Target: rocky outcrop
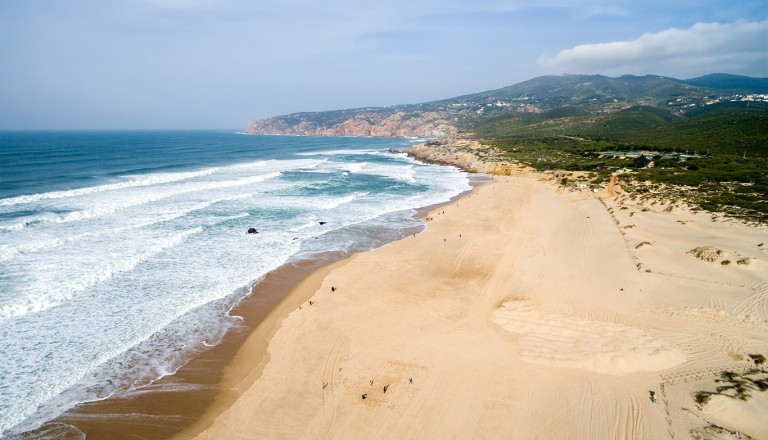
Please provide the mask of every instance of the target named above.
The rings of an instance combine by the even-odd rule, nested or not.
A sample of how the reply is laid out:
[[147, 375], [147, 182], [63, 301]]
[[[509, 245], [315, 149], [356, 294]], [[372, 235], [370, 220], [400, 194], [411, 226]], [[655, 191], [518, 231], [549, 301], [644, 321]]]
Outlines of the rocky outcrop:
[[328, 136], [366, 136], [389, 137], [444, 137], [453, 135], [457, 132], [455, 116], [448, 112], [432, 111], [420, 112], [390, 111], [378, 109], [367, 111], [363, 110], [311, 113], [300, 113], [260, 120], [251, 123], [243, 132], [251, 134], [274, 134]]
[[532, 171], [529, 167], [503, 160], [500, 150], [483, 145], [475, 141], [464, 139], [448, 139], [441, 141], [434, 141], [405, 148], [401, 151], [412, 157], [423, 162], [444, 165], [450, 165], [455, 166], [467, 172], [482, 173], [497, 175], [514, 175]]
[[452, 165], [469, 172], [482, 172], [483, 164], [478, 155], [471, 151], [457, 148], [456, 145], [430, 145], [420, 144], [402, 149], [408, 155], [423, 162], [444, 165]]

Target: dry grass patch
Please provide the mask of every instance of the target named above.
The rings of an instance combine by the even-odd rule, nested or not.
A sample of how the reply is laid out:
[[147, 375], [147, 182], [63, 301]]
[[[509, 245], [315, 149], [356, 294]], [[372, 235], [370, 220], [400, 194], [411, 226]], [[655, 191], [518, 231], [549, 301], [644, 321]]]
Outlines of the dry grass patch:
[[725, 252], [715, 247], [709, 246], [699, 246], [686, 253], [692, 255], [700, 260], [709, 262], [713, 262], [720, 258]]

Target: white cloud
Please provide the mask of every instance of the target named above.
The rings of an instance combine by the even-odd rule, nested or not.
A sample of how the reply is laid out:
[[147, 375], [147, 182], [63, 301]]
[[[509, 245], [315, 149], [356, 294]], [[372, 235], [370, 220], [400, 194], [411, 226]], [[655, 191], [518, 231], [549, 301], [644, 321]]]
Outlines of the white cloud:
[[544, 67], [561, 71], [588, 73], [621, 74], [627, 73], [642, 74], [650, 73], [681, 77], [689, 77], [707, 73], [721, 72], [768, 76], [768, 20], [758, 22], [738, 22], [725, 24], [713, 23], [698, 23], [688, 29], [670, 29], [655, 33], [645, 33], [635, 40], [604, 43], [579, 45], [569, 49], [562, 50], [555, 55], [544, 55], [539, 58], [539, 64]]

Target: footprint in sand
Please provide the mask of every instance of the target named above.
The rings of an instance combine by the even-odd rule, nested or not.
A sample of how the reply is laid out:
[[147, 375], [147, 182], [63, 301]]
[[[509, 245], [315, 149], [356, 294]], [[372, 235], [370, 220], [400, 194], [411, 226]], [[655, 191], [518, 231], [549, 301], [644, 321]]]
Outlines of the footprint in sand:
[[516, 335], [521, 356], [526, 361], [563, 367], [575, 368], [617, 375], [640, 371], [657, 371], [676, 366], [686, 361], [685, 353], [670, 344], [655, 338], [636, 328], [622, 325], [599, 322], [559, 314], [545, 313], [521, 301], [508, 301], [493, 313], [493, 322], [505, 330]]

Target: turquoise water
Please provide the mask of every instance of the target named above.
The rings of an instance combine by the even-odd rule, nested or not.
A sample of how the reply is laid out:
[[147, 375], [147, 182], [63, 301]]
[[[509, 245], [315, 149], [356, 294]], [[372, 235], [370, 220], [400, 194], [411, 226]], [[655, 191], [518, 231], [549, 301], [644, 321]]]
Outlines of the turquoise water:
[[[253, 281], [290, 260], [330, 251], [350, 252], [370, 249], [402, 237], [404, 229], [422, 224], [413, 218], [415, 208], [443, 202], [470, 188], [466, 175], [455, 169], [419, 163], [387, 150], [410, 145], [414, 140], [402, 139], [251, 136], [228, 132], [64, 132], [4, 133], [0, 133], [0, 360], [0, 435], [33, 428], [77, 403], [125, 392], [173, 372], [188, 357], [217, 343], [238, 320], [227, 312], [249, 292]], [[259, 234], [244, 233], [253, 226]]]

